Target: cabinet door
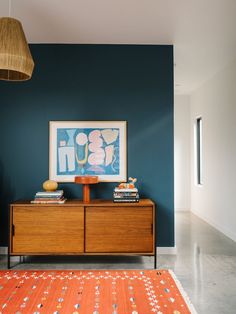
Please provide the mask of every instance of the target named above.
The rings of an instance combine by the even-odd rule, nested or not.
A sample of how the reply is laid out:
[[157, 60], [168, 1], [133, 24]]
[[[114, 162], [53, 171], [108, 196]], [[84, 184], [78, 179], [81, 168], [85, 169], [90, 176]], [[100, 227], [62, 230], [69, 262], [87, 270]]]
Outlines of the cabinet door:
[[14, 231], [12, 245], [12, 253], [30, 253], [37, 254], [70, 253], [84, 252], [84, 207], [75, 207], [45, 206], [33, 207], [13, 207], [13, 221]]
[[134, 206], [130, 207], [120, 206], [115, 207], [86, 207], [86, 252], [89, 253], [103, 253], [107, 252], [122, 253], [132, 253], [153, 252], [153, 207], [142, 207]]

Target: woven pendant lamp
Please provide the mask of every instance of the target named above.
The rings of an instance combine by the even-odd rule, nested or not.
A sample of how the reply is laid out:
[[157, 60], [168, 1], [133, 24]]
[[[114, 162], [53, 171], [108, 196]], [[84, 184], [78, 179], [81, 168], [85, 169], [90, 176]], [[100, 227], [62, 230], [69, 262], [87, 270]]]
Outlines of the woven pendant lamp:
[[26, 39], [21, 23], [17, 20], [13, 18], [9, 17], [2, 17], [0, 20], [0, 79], [10, 81], [23, 81], [27, 80], [31, 78], [34, 66], [34, 62], [31, 55]]

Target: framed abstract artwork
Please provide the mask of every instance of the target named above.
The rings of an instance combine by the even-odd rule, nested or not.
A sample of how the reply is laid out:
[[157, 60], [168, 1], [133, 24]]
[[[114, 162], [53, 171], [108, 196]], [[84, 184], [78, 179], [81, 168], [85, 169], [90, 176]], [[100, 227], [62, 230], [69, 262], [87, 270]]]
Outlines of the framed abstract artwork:
[[58, 182], [74, 182], [74, 177], [80, 175], [95, 175], [99, 177], [99, 181], [110, 182], [121, 182], [127, 180], [127, 162], [126, 121], [50, 121], [49, 174], [49, 178]]

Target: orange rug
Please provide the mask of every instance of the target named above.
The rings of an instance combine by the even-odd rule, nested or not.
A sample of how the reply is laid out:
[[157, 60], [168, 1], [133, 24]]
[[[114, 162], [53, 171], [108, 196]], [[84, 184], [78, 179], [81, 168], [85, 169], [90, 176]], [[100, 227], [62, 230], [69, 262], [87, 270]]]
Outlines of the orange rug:
[[156, 270], [100, 271], [12, 271], [0, 271], [0, 314], [81, 314], [172, 314], [177, 314], [196, 313], [187, 296], [183, 291], [179, 283], [172, 272], [168, 270]]

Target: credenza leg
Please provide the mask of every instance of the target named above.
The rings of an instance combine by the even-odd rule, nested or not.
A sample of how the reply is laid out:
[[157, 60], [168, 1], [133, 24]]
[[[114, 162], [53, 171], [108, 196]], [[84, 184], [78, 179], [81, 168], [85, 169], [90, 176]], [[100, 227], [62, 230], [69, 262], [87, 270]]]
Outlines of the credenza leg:
[[156, 269], [157, 265], [157, 249], [156, 242], [156, 238], [154, 238], [154, 269]]
[[11, 267], [11, 262], [10, 264], [11, 260], [10, 262], [10, 255], [8, 250], [7, 259], [7, 269], [10, 269]]

